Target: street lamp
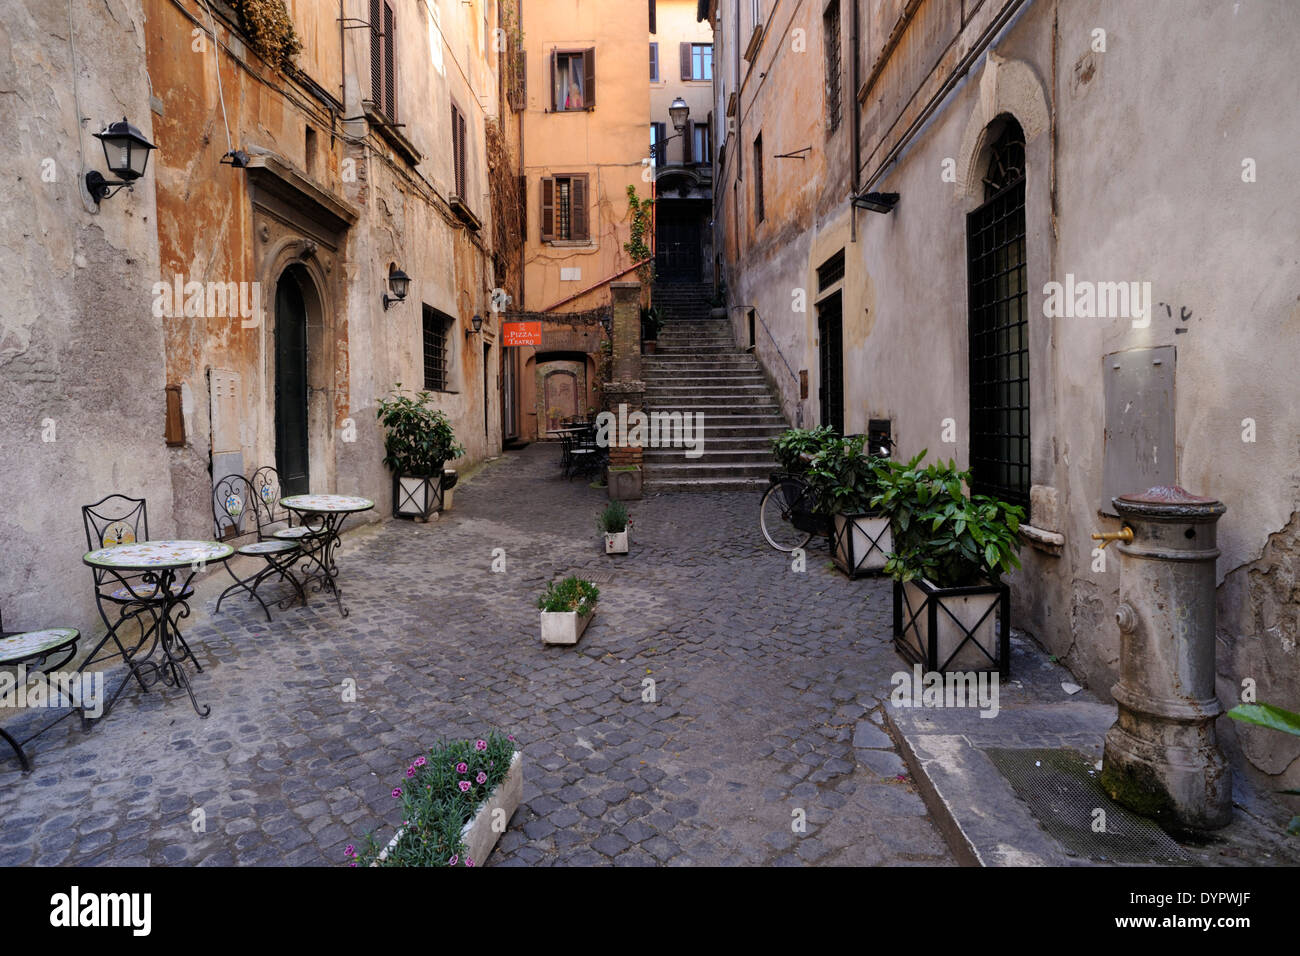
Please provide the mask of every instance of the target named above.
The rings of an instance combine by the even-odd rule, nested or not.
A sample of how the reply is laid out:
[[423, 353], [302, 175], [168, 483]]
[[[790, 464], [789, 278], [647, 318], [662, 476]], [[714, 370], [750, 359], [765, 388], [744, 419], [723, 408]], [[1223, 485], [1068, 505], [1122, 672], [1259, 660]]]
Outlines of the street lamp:
[[475, 314], [472, 318], [471, 323], [472, 327], [466, 330], [466, 337], [481, 333], [482, 328], [484, 321], [481, 314]]
[[122, 121], [113, 123], [100, 132], [92, 135], [101, 140], [107, 167], [119, 179], [110, 181], [94, 169], [86, 174], [85, 183], [88, 191], [97, 205], [104, 199], [109, 198], [124, 187], [130, 188], [134, 181], [140, 178], [146, 170], [150, 152], [157, 147], [145, 139], [141, 131], [132, 125], [123, 117]]
[[675, 98], [669, 108], [669, 113], [672, 124], [676, 131], [676, 135], [670, 136], [655, 144], [655, 154], [656, 164], [660, 163], [664, 155], [664, 147], [674, 139], [681, 137], [686, 127], [689, 116], [689, 106], [680, 96]]
[[385, 311], [394, 303], [401, 302], [406, 298], [411, 278], [402, 270], [394, 265], [390, 269], [388, 283], [393, 295], [385, 293], [383, 297], [383, 303]]

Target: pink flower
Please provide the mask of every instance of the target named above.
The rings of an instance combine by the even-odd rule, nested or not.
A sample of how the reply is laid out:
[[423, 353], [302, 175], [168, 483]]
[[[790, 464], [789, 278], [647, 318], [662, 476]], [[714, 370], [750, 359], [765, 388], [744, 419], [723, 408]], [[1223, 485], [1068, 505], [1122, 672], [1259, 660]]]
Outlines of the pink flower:
[[507, 739], [512, 742], [516, 742], [516, 737], [513, 735], [509, 735], [508, 734]]
[[414, 759], [414, 766], [419, 767], [425, 766], [427, 762], [425, 757], [421, 756]]
[[467, 792], [471, 789], [471, 785], [469, 781], [459, 781], [459, 787], [462, 792]]
[[448, 865], [453, 866], [457, 865], [459, 861], [459, 857], [458, 854], [453, 854], [449, 861]]
[[406, 772], [406, 776], [409, 778], [414, 777], [416, 773], [416, 769], [414, 765], [409, 766]]
[[465, 866], [469, 867], [473, 867], [475, 865], [473, 860], [466, 856]]
[[350, 858], [355, 856], [356, 854], [354, 845], [350, 844], [345, 847], [344, 853], [346, 857]]
[[477, 783], [482, 784], [486, 783], [487, 779], [487, 776], [485, 772], [480, 771], [476, 778]]
[[402, 794], [401, 787], [397, 788], [394, 788], [392, 792], [392, 798], [400, 798]]
[[476, 751], [485, 751], [487, 747], [487, 743], [484, 739], [480, 739], [476, 741], [475, 746]]
[[467, 772], [468, 768], [466, 763], [462, 762], [456, 765], [456, 770], [458, 773], [463, 774]]
[[353, 861], [349, 863], [349, 867], [357, 867], [357, 862]]

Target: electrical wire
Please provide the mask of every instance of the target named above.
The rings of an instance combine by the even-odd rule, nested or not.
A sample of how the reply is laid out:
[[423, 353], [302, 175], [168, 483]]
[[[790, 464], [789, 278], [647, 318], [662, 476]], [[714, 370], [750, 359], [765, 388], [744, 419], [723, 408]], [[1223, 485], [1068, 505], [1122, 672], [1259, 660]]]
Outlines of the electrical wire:
[[231, 138], [220, 73], [220, 65], [218, 49], [219, 45], [215, 24], [209, 1], [204, 0], [204, 7], [208, 17], [213, 44], [214, 68], [216, 72], [217, 85], [228, 147], [228, 156], [235, 150]]

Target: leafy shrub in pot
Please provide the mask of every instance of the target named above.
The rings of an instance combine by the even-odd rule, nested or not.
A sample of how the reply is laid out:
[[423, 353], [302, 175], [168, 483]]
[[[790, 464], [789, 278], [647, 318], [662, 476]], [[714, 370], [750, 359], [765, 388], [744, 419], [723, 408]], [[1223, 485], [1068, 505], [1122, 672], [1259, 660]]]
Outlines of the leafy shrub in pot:
[[824, 448], [829, 442], [839, 439], [838, 433], [828, 425], [812, 429], [789, 429], [772, 440], [772, 450], [774, 456], [784, 471], [799, 474], [805, 473], [809, 466], [809, 460]]
[[887, 461], [867, 454], [865, 436], [844, 438], [834, 435], [823, 443], [811, 460], [805, 475], [818, 513], [827, 516], [832, 555], [835, 565], [851, 578], [868, 571], [880, 571], [885, 567], [892, 545], [890, 521], [873, 508], [872, 502], [880, 490], [879, 476]]
[[442, 474], [444, 462], [463, 456], [465, 449], [457, 443], [451, 424], [444, 413], [434, 406], [431, 392], [406, 393], [398, 382], [389, 397], [377, 401], [377, 417], [385, 430], [385, 456], [382, 462], [393, 471], [394, 479], [394, 514], [426, 518], [441, 504]]

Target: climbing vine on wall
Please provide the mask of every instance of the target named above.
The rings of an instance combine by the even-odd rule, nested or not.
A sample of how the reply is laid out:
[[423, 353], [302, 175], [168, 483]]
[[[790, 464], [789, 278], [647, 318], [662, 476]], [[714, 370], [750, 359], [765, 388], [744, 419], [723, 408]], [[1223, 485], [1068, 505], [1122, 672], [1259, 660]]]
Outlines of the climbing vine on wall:
[[[652, 258], [649, 242], [650, 231], [653, 226], [653, 208], [655, 200], [651, 198], [642, 199], [638, 196], [634, 186], [628, 184], [627, 191], [631, 221], [630, 239], [622, 246], [634, 264]], [[654, 266], [652, 261], [638, 268], [638, 274], [644, 289], [648, 289], [654, 281]]]
[[293, 58], [301, 49], [301, 43], [296, 34], [284, 0], [229, 0], [239, 17], [241, 28], [248, 37], [251, 46], [263, 60], [284, 71], [293, 67]]
[[505, 136], [498, 122], [489, 119], [485, 125], [486, 148], [493, 230], [493, 259], [497, 284], [513, 294], [519, 290], [523, 257], [523, 198], [520, 194], [520, 182], [513, 172], [516, 166]]

